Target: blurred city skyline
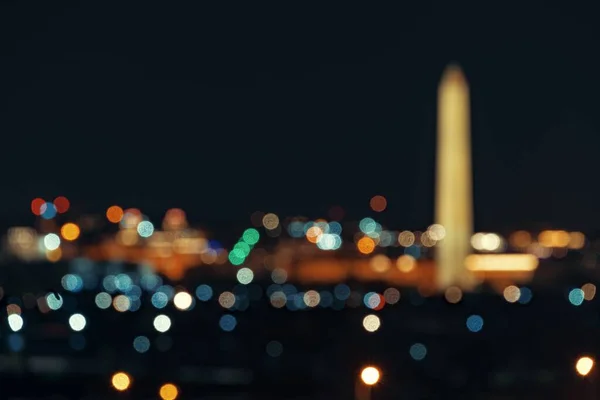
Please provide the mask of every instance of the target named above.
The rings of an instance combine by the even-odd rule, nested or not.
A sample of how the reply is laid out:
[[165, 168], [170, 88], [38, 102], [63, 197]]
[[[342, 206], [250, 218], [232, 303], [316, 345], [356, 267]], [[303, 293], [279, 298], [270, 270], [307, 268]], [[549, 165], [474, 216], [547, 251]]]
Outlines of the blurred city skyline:
[[50, 199], [63, 194], [81, 211], [102, 213], [112, 204], [138, 208], [156, 219], [172, 206], [185, 209], [191, 220], [246, 221], [254, 210], [324, 218], [331, 206], [340, 205], [356, 220], [369, 212], [369, 198], [379, 194], [388, 198], [388, 209], [379, 218], [396, 228], [428, 226], [433, 220], [436, 111], [436, 91], [443, 68], [454, 60], [462, 66], [471, 86], [475, 221], [476, 231], [548, 226], [569, 229], [594, 229], [600, 221], [594, 154], [598, 144], [598, 61], [593, 56], [593, 27], [583, 12], [574, 18], [557, 9], [540, 9], [529, 4], [501, 23], [475, 18], [463, 9], [379, 10], [373, 16], [362, 10], [323, 10], [317, 15], [290, 8], [281, 10], [280, 20], [264, 10], [212, 10], [191, 6], [167, 11], [150, 5], [144, 8], [122, 5], [119, 12], [87, 4], [64, 8], [52, 4], [33, 9], [17, 4], [2, 6], [2, 39], [10, 49], [0, 59], [5, 70], [0, 97], [0, 130], [3, 134], [5, 180], [0, 218], [11, 223], [31, 223], [30, 202], [35, 196]]

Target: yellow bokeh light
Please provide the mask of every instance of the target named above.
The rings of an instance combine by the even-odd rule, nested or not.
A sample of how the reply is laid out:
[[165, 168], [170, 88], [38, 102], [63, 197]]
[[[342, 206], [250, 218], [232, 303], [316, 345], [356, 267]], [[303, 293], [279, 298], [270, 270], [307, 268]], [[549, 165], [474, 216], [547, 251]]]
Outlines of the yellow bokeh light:
[[375, 243], [373, 239], [369, 237], [362, 237], [357, 243], [357, 247], [360, 253], [365, 254], [369, 254], [373, 252], [375, 248]]
[[51, 250], [47, 250], [46, 253], [46, 259], [51, 262], [57, 262], [61, 260], [62, 256], [62, 252], [61, 248], [56, 248], [58, 249]]
[[123, 372], [116, 372], [112, 377], [111, 381], [114, 388], [119, 391], [124, 391], [128, 389], [130, 387], [131, 383], [131, 379], [129, 375]]
[[381, 254], [378, 254], [371, 258], [370, 263], [370, 267], [376, 272], [382, 273], [385, 272], [390, 269], [392, 263], [390, 259], [385, 255]]
[[581, 249], [584, 247], [585, 243], [585, 236], [583, 233], [579, 232], [571, 232], [570, 234], [570, 238], [568, 247], [571, 249]]
[[60, 232], [62, 237], [66, 240], [69, 241], [73, 241], [77, 239], [80, 235], [80, 230], [79, 226], [74, 223], [68, 222], [70, 223], [65, 223], [61, 228]]
[[159, 394], [162, 400], [175, 400], [178, 396], [179, 392], [176, 386], [170, 383], [162, 385], [159, 391]]
[[415, 258], [410, 255], [405, 254], [397, 258], [396, 265], [399, 270], [406, 273], [411, 271], [415, 268], [416, 262]]
[[115, 205], [110, 207], [109, 207], [106, 212], [106, 216], [109, 221], [113, 223], [118, 223], [122, 220], [124, 213], [123, 209], [120, 207]]
[[587, 376], [591, 371], [595, 363], [593, 359], [589, 357], [585, 356], [587, 357], [582, 357], [578, 359], [575, 367], [578, 374], [582, 376]]
[[532, 240], [530, 233], [526, 231], [522, 230], [514, 232], [511, 236], [509, 240], [512, 246], [518, 248], [525, 248], [531, 244]]
[[374, 385], [379, 381], [380, 377], [380, 372], [378, 368], [371, 366], [369, 366], [362, 369], [361, 374], [361, 380], [362, 380], [364, 384], [369, 385], [369, 386]]

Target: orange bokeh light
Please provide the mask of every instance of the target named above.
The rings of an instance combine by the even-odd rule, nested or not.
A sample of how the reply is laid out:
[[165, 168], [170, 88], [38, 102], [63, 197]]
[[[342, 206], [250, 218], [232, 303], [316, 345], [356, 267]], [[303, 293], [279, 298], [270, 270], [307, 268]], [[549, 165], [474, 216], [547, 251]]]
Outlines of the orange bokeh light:
[[124, 213], [122, 208], [118, 206], [114, 205], [114, 206], [109, 207], [106, 212], [106, 216], [109, 221], [113, 223], [118, 223], [122, 220]]
[[369, 254], [373, 252], [375, 248], [375, 242], [369, 237], [362, 237], [357, 243], [357, 247], [359, 251], [363, 254]]
[[60, 196], [55, 199], [53, 203], [58, 213], [62, 214], [68, 211], [70, 207], [70, 202], [67, 198], [63, 196]]
[[67, 223], [62, 226], [60, 231], [61, 235], [65, 240], [72, 241], [76, 240], [80, 235], [80, 230], [79, 226], [74, 223]]
[[317, 243], [318, 239], [318, 238], [323, 232], [321, 228], [317, 226], [313, 226], [307, 230], [306, 235], [307, 240], [312, 243]]
[[178, 396], [179, 393], [177, 387], [174, 385], [169, 383], [162, 386], [161, 387], [159, 393], [161, 399], [166, 400], [175, 400]]
[[40, 216], [42, 213], [42, 206], [46, 203], [44, 199], [38, 198], [36, 198], [32, 200], [31, 205], [31, 210], [34, 215]]
[[387, 206], [387, 202], [386, 198], [380, 195], [378, 195], [373, 197], [370, 201], [370, 206], [373, 211], [377, 212], [381, 212], [385, 210]]

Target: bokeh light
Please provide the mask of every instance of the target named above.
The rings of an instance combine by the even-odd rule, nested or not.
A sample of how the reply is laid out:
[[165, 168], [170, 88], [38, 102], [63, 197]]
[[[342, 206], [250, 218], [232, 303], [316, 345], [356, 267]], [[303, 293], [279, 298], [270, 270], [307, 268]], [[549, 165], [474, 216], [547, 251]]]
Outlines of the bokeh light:
[[369, 366], [362, 369], [361, 374], [361, 379], [363, 383], [370, 386], [374, 385], [379, 381], [380, 377], [380, 373], [379, 369], [373, 366]]
[[131, 378], [130, 377], [127, 373], [122, 372], [118, 372], [114, 374], [113, 375], [111, 381], [112, 385], [115, 389], [119, 391], [123, 391], [127, 390], [130, 386], [131, 382]]
[[178, 398], [179, 392], [178, 387], [171, 383], [167, 383], [167, 384], [162, 385], [159, 390], [159, 394], [162, 400], [174, 400]]
[[60, 231], [63, 238], [64, 239], [68, 241], [73, 241], [77, 239], [80, 235], [80, 229], [78, 225], [74, 223], [68, 222], [70, 223], [66, 223], [62, 226]]
[[112, 205], [114, 206], [109, 207], [106, 212], [106, 218], [107, 218], [109, 222], [115, 223], [119, 223], [123, 219], [124, 213], [123, 209], [116, 205]]
[[387, 201], [385, 197], [380, 195], [375, 195], [377, 196], [372, 197], [370, 201], [370, 206], [373, 211], [377, 212], [381, 212], [385, 210], [387, 206]]

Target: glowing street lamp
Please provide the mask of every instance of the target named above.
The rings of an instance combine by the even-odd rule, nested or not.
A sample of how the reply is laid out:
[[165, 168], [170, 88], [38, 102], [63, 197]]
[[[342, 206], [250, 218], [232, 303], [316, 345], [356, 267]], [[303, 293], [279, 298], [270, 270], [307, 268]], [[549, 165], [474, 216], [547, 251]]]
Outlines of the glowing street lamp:
[[359, 376], [361, 378], [357, 380], [356, 385], [355, 396], [356, 400], [371, 400], [371, 393], [372, 387], [378, 383], [380, 379], [381, 375], [380, 371], [377, 367], [373, 366], [367, 366], [362, 369]]
[[590, 373], [594, 366], [595, 362], [592, 358], [585, 356], [587, 357], [580, 357], [577, 361], [575, 367], [578, 374], [584, 377], [588, 375]]

